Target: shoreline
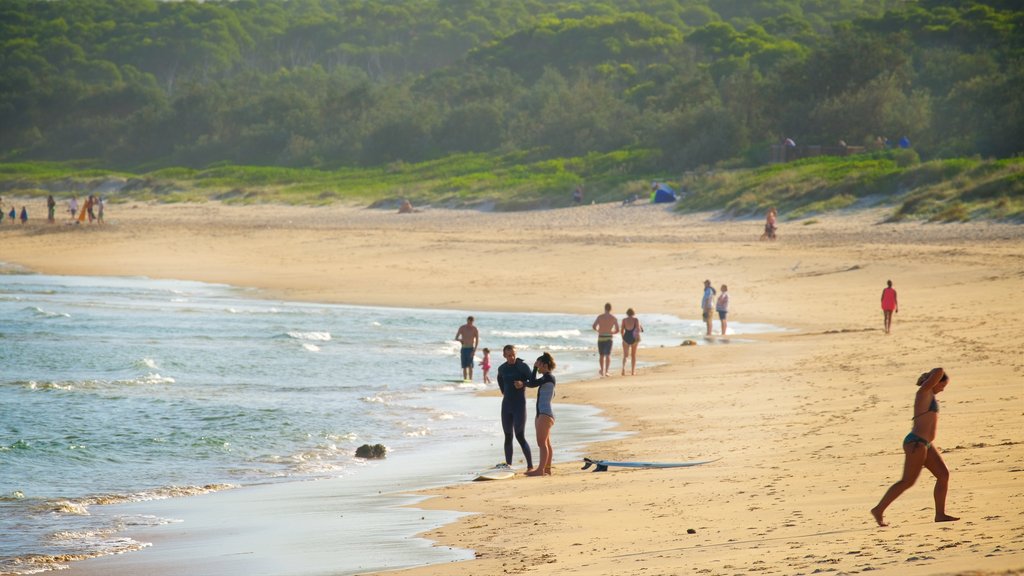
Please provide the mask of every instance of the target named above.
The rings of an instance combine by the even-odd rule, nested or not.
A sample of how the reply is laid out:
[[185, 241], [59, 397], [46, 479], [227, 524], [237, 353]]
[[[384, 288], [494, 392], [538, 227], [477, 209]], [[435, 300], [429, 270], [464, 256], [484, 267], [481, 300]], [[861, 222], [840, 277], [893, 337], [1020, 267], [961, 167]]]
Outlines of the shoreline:
[[[254, 484], [197, 496], [102, 506], [92, 512], [114, 517], [156, 517], [165, 520], [159, 525], [130, 528], [114, 535], [153, 544], [140, 550], [72, 562], [59, 572], [71, 576], [132, 576], [138, 574], [191, 574], [304, 575], [377, 573], [424, 565], [435, 566], [472, 559], [472, 550], [438, 545], [418, 535], [475, 514], [422, 508], [423, 491], [468, 483], [483, 464], [500, 451], [500, 437], [484, 438], [455, 457], [442, 447], [427, 447], [421, 452], [393, 455], [382, 461], [367, 461], [362, 468], [339, 477]], [[561, 405], [561, 410], [570, 412], [567, 420], [596, 436], [616, 437], [613, 423], [600, 416], [595, 408]], [[474, 394], [476, 404], [485, 404], [479, 393]], [[366, 565], [351, 566], [354, 558]]]
[[[595, 406], [634, 435], [592, 446], [594, 456], [624, 460], [675, 460], [722, 455], [723, 461], [691, 469], [587, 472], [559, 463], [552, 478], [515, 479], [501, 492], [470, 484], [430, 490], [417, 507], [475, 514], [424, 534], [438, 545], [473, 549], [476, 560], [445, 565], [445, 573], [607, 574], [758, 571], [775, 575], [826, 570], [902, 574], [1024, 572], [1024, 496], [1019, 489], [1024, 476], [1024, 398], [1019, 384], [1024, 373], [1024, 302], [1014, 297], [1024, 279], [1024, 226], [987, 223], [948, 224], [880, 223], [877, 211], [848, 212], [780, 223], [778, 242], [760, 243], [760, 221], [717, 221], [713, 214], [677, 215], [657, 206], [590, 206], [525, 214], [488, 214], [431, 210], [409, 216], [351, 208], [111, 205], [105, 230], [0, 230], [4, 260], [47, 273], [173, 277], [261, 288], [262, 293], [291, 299], [411, 307], [594, 313], [607, 301], [624, 308], [695, 316], [703, 278], [730, 285], [732, 319], [795, 327], [797, 332], [760, 336], [758, 346], [701, 346], [643, 350], [640, 358], [661, 364], [631, 377], [581, 381], [567, 400]], [[876, 528], [867, 511], [899, 474], [913, 380], [932, 365], [944, 365], [954, 381], [944, 394], [938, 441], [952, 474], [949, 511], [964, 520], [948, 524], [930, 523], [931, 481], [926, 475], [886, 513], [892, 527]], [[901, 302], [891, 336], [882, 335], [878, 296], [887, 279], [893, 280]], [[432, 574], [430, 566], [399, 573]]]

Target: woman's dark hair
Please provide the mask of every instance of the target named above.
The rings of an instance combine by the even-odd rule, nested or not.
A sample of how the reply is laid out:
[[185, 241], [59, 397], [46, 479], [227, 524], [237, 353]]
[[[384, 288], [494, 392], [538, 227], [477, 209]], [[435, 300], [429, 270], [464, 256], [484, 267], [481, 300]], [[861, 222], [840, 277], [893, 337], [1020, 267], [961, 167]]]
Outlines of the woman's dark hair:
[[553, 371], [556, 367], [556, 362], [549, 352], [545, 352], [537, 358], [537, 361], [543, 362]]
[[[933, 371], [922, 373], [917, 382], [917, 386], [922, 386], [928, 379], [932, 372]], [[940, 382], [948, 381], [948, 374], [944, 373], [942, 377], [940, 378]]]

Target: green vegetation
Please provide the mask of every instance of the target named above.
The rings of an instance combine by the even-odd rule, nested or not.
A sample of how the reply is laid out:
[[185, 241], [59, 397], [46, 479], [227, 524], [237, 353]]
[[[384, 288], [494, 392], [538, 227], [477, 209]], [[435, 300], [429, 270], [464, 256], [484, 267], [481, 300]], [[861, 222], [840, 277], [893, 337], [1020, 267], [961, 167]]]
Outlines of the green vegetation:
[[[560, 205], [576, 182], [586, 182], [588, 201], [645, 193], [650, 179], [666, 174], [706, 174], [685, 184], [696, 193], [687, 203], [747, 215], [773, 201], [794, 215], [855, 206], [876, 195], [904, 203], [895, 216], [955, 220], [978, 217], [1019, 218], [1020, 185], [1010, 164], [961, 158], [1013, 159], [1024, 153], [1024, 12], [1011, 0], [594, 0], [582, 3], [569, 0], [235, 0], [168, 2], [156, 0], [6, 0], [0, 4], [0, 163], [0, 180], [7, 188], [116, 174], [133, 179], [125, 194], [171, 200], [218, 198], [234, 202], [370, 202], [399, 197], [442, 205], [495, 205], [502, 208]], [[802, 146], [844, 143], [869, 149], [869, 154], [768, 166], [771, 145], [789, 137]], [[883, 136], [895, 142], [906, 135], [914, 146], [893, 151], [874, 144]]]
[[684, 182], [689, 194], [679, 208], [687, 211], [722, 210], [729, 215], [739, 217], [761, 215], [769, 206], [777, 206], [781, 218], [794, 219], [818, 213], [850, 207], [881, 205], [894, 205], [893, 221], [908, 219], [926, 219], [932, 221], [964, 221], [978, 218], [1024, 222], [1024, 158], [1005, 160], [958, 159], [930, 161], [902, 168], [906, 156], [899, 150], [845, 157], [820, 157], [753, 169], [713, 172], [688, 176]]
[[[416, 164], [397, 163], [383, 168], [348, 168], [331, 171], [313, 169], [223, 165], [201, 170], [174, 168], [137, 174], [105, 172], [56, 164], [0, 164], [0, 181], [4, 181], [5, 194], [32, 197], [44, 196], [55, 190], [90, 190], [115, 180], [119, 183], [117, 191], [107, 194], [108, 201], [153, 200], [164, 202], [201, 202], [216, 200], [236, 204], [267, 203], [318, 205], [342, 202], [367, 206], [395, 207], [405, 197], [417, 205], [504, 210], [520, 210], [558, 207], [572, 205], [571, 192], [577, 184], [585, 184], [587, 202], [618, 202], [635, 194], [644, 199], [650, 194], [650, 178], [637, 178], [636, 173], [655, 174], [654, 152], [629, 153], [593, 154], [578, 158], [529, 161], [521, 156], [460, 155]], [[779, 207], [781, 217], [789, 220], [851, 207], [892, 206], [892, 220], [917, 219], [946, 222], [985, 219], [1024, 222], [1024, 158], [997, 161], [976, 159], [935, 160], [902, 169], [900, 150], [842, 158], [821, 157], [751, 169], [717, 170], [664, 181], [686, 193], [676, 209], [683, 211], [718, 210], [731, 217], [760, 217], [769, 206]]]

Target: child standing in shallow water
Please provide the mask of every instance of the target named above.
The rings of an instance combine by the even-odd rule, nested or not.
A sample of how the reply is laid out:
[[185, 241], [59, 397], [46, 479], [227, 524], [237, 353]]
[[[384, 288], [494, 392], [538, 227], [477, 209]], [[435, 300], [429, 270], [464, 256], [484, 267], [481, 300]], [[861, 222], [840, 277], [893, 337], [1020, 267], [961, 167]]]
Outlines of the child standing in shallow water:
[[489, 371], [491, 367], [490, 356], [490, 352], [489, 348], [483, 348], [483, 355], [481, 363], [481, 366], [483, 374], [483, 383], [490, 383], [491, 381], [489, 377]]
[[883, 519], [884, 512], [898, 497], [915, 483], [923, 467], [927, 468], [936, 478], [934, 491], [935, 513], [935, 522], [946, 522], [960, 520], [945, 513], [945, 505], [949, 479], [949, 472], [937, 447], [932, 444], [936, 436], [939, 407], [935, 396], [946, 388], [950, 380], [943, 368], [935, 368], [920, 376], [917, 383], [919, 387], [915, 397], [913, 423], [912, 431], [903, 440], [903, 448], [905, 455], [903, 474], [901, 479], [890, 487], [871, 513], [879, 526], [887, 526]]

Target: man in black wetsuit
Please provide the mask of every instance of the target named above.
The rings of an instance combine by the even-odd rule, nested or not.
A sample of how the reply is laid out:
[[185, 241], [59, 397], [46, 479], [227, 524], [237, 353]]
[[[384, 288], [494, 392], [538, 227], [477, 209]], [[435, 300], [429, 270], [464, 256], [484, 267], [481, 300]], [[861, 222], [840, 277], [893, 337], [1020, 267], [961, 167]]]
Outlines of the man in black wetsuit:
[[532, 370], [523, 360], [516, 358], [516, 351], [513, 345], [506, 345], [503, 349], [503, 355], [507, 362], [498, 367], [497, 376], [498, 386], [503, 395], [501, 411], [501, 418], [504, 435], [505, 464], [511, 467], [513, 450], [513, 433], [521, 448], [527, 463], [528, 470], [533, 470], [531, 449], [525, 438], [526, 408], [526, 397], [524, 383], [530, 381], [533, 374]]

